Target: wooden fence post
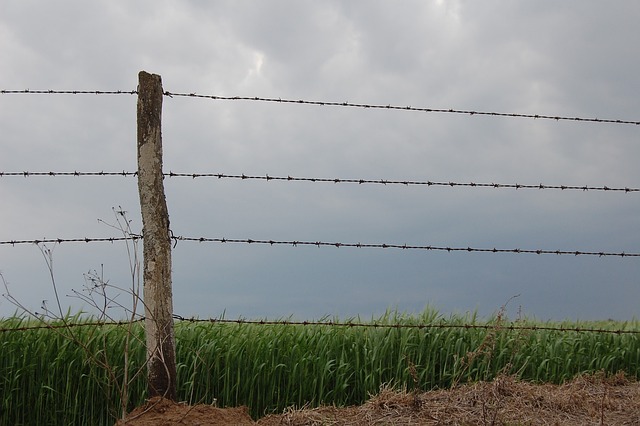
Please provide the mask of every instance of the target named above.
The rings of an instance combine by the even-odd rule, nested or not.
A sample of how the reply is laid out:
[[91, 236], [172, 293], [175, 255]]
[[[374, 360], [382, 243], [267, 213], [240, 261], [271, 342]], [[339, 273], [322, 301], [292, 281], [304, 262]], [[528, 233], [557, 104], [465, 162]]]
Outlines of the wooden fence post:
[[168, 212], [163, 186], [161, 120], [163, 93], [161, 76], [141, 71], [139, 77], [137, 112], [137, 139], [138, 185], [143, 226], [143, 280], [145, 315], [145, 326], [148, 369], [148, 397], [161, 396], [176, 401], [176, 368], [171, 275], [171, 241]]

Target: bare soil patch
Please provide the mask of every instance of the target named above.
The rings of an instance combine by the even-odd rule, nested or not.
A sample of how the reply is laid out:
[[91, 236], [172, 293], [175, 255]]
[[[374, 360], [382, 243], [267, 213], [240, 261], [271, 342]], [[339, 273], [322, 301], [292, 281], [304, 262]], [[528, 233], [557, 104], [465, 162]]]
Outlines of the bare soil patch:
[[536, 384], [520, 381], [511, 376], [501, 376], [490, 382], [482, 382], [460, 386], [450, 390], [439, 390], [418, 393], [397, 391], [385, 388], [361, 406], [347, 407], [326, 406], [312, 409], [288, 409], [284, 413], [265, 416], [256, 422], [252, 420], [246, 407], [222, 409], [207, 405], [190, 406], [156, 398], [131, 412], [124, 421], [118, 421], [117, 426], [153, 426], [194, 425], [206, 426], [229, 425], [259, 425], [264, 426], [287, 425], [487, 425], [640, 425], [640, 382], [627, 378], [621, 373], [607, 378], [602, 374], [582, 376], [562, 385]]

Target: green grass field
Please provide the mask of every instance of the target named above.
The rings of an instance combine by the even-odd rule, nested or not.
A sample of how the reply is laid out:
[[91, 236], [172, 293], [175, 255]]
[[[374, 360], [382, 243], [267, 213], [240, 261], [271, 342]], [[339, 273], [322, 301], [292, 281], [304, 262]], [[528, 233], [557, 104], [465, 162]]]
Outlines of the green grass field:
[[[414, 328], [239, 324], [180, 321], [176, 323], [178, 390], [179, 400], [191, 403], [212, 403], [215, 399], [219, 406], [248, 405], [254, 417], [293, 406], [325, 404], [347, 405], [360, 404], [384, 384], [426, 390], [479, 380], [488, 380], [500, 373], [514, 374], [523, 380], [559, 383], [580, 373], [602, 371], [612, 374], [622, 370], [632, 377], [640, 377], [640, 334], [508, 329], [511, 325], [640, 331], [640, 322], [558, 323], [509, 322], [499, 318], [480, 320], [473, 315], [444, 317], [431, 309], [417, 316], [389, 314], [373, 322], [386, 325], [401, 324], [446, 325], [442, 327]], [[126, 326], [92, 326], [55, 330], [3, 331], [0, 335], [0, 424], [112, 424], [118, 415], [124, 373], [127, 331]], [[140, 323], [132, 325], [131, 347], [129, 351], [129, 409], [141, 403], [145, 397], [143, 329]], [[0, 321], [1, 330], [38, 324], [32, 320], [9, 318]], [[491, 326], [487, 328], [450, 327], [464, 324]]]

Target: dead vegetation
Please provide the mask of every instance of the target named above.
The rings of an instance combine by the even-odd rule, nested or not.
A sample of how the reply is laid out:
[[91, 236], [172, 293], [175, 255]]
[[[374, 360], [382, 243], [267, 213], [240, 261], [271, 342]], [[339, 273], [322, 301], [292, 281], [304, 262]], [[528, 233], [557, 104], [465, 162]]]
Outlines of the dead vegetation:
[[117, 426], [182, 425], [258, 425], [265, 426], [288, 425], [302, 426], [341, 425], [530, 425], [640, 425], [640, 382], [629, 379], [622, 373], [607, 377], [603, 374], [580, 376], [562, 385], [536, 384], [520, 381], [512, 376], [503, 375], [490, 382], [481, 382], [459, 386], [449, 390], [437, 390], [421, 393], [393, 390], [387, 386], [361, 406], [347, 407], [291, 408], [280, 414], [268, 415], [255, 422], [250, 418], [246, 407], [223, 409], [205, 405], [189, 406], [156, 399], [130, 413], [126, 421], [117, 422]]

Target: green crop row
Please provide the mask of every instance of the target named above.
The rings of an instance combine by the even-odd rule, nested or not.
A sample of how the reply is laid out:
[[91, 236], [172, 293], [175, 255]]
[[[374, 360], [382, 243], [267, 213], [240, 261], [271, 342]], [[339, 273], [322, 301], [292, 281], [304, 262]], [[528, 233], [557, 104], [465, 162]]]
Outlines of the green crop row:
[[[430, 390], [478, 380], [489, 380], [501, 373], [514, 374], [524, 380], [559, 383], [581, 373], [600, 371], [611, 373], [622, 371], [633, 377], [640, 377], [640, 334], [536, 330], [511, 330], [500, 317], [481, 322], [472, 315], [443, 317], [431, 309], [419, 315], [388, 314], [374, 322], [381, 324], [440, 324], [448, 327], [409, 328], [302, 325], [276, 325], [187, 322], [176, 322], [178, 400], [194, 403], [216, 403], [220, 406], [248, 405], [255, 417], [291, 406], [327, 404], [348, 405], [361, 403], [383, 385]], [[145, 398], [145, 354], [142, 324], [135, 324], [130, 331], [124, 326], [96, 326], [51, 330], [7, 331], [0, 333], [0, 424], [112, 424], [119, 414], [124, 381], [128, 377], [128, 409], [140, 404]], [[595, 324], [536, 324], [518, 320], [518, 326], [532, 325], [640, 330], [640, 322], [606, 322]], [[0, 320], [1, 329], [23, 327], [34, 322], [18, 318]], [[492, 326], [488, 328], [449, 327], [463, 324]], [[128, 356], [128, 370], [125, 376], [125, 352]]]

